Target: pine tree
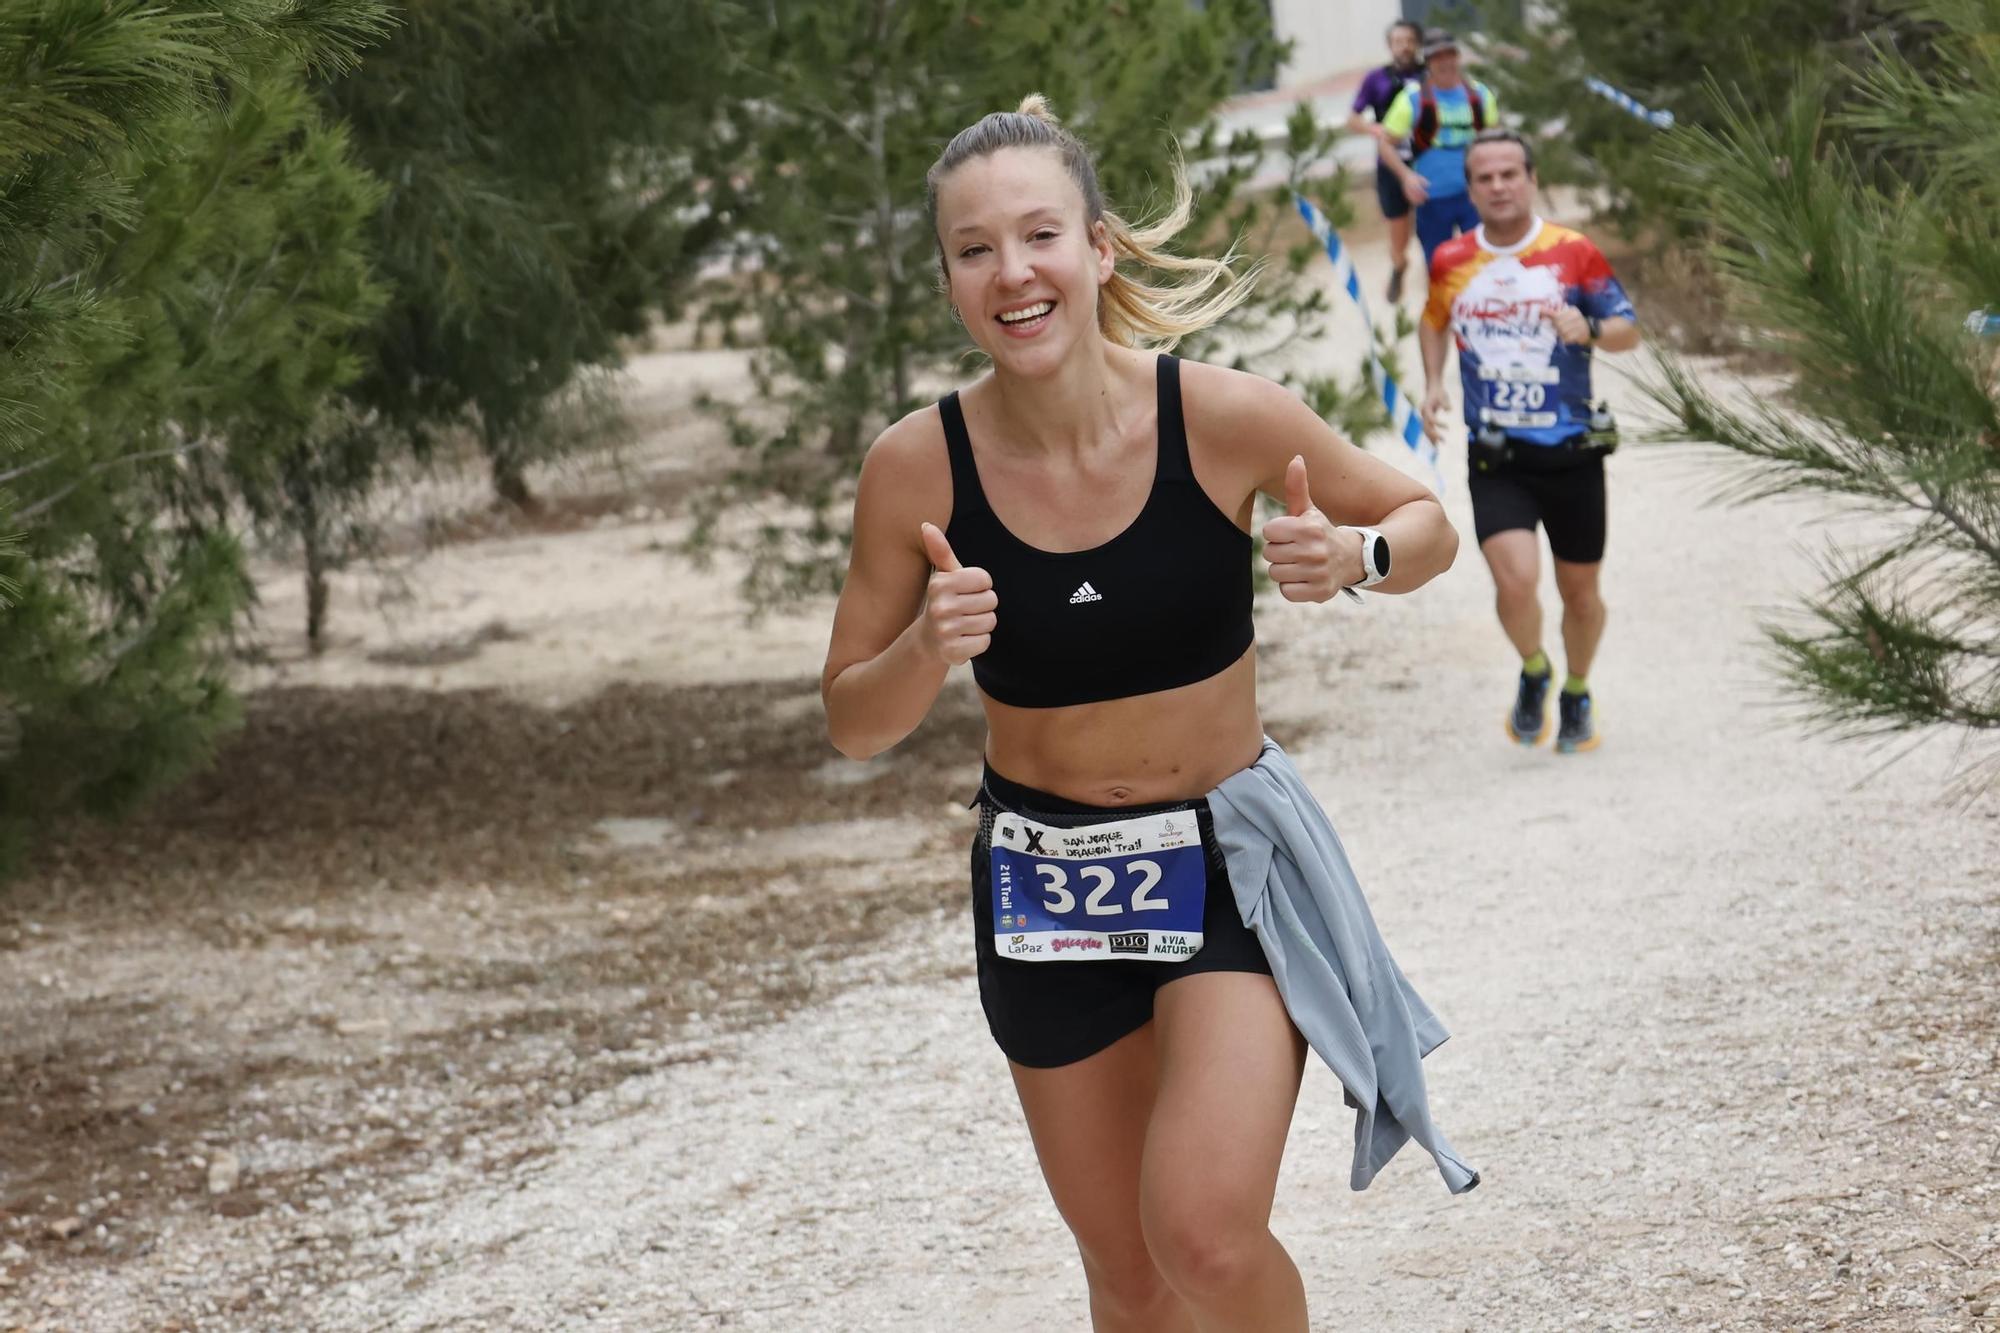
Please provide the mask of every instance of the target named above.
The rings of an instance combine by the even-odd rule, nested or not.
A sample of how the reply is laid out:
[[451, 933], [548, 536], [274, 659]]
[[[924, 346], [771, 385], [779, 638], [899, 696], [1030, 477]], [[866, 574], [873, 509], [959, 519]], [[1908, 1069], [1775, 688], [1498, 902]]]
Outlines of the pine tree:
[[1671, 112], [1685, 125], [1710, 126], [1709, 80], [1733, 89], [1746, 104], [1767, 113], [1785, 105], [1798, 61], [1815, 52], [1836, 58], [1863, 53], [1870, 42], [1924, 51], [1932, 31], [1902, 0], [1553, 0], [1531, 7], [1532, 23], [1520, 23], [1511, 3], [1485, 3], [1496, 41], [1484, 43], [1480, 76], [1492, 84], [1504, 110], [1538, 136], [1538, 174], [1545, 185], [1574, 185], [1593, 191], [1604, 215], [1632, 230], [1653, 225], [1692, 233], [1700, 228], [1677, 179], [1656, 169], [1657, 129], [1585, 86], [1592, 76], [1622, 90], [1649, 109]]
[[[758, 93], [732, 105], [727, 136], [742, 145], [748, 183], [736, 205], [738, 273], [711, 289], [702, 310], [705, 327], [727, 341], [753, 339], [755, 395], [749, 407], [718, 405], [740, 454], [734, 475], [701, 499], [689, 550], [705, 555], [743, 531], [729, 520], [775, 496], [800, 507], [804, 520], [770, 517], [741, 539], [758, 545], [744, 587], [755, 603], [838, 586], [846, 541], [841, 504], [871, 436], [966, 366], [967, 342], [937, 290], [935, 241], [922, 207], [923, 174], [955, 131], [1038, 90], [1094, 149], [1108, 201], [1127, 218], [1149, 217], [1167, 203], [1169, 157], [1183, 141], [1203, 183], [1183, 244], [1218, 254], [1240, 239], [1248, 253], [1273, 259], [1254, 304], [1238, 312], [1229, 329], [1243, 359], [1266, 366], [1292, 341], [1313, 335], [1330, 308], [1326, 293], [1304, 276], [1315, 249], [1298, 228], [1287, 189], [1248, 190], [1265, 150], [1249, 133], [1224, 142], [1210, 117], [1226, 96], [1271, 69], [1279, 53], [1262, 3], [1222, 0], [1197, 9], [1181, 0], [1132, 0], [1112, 7], [1086, 0], [1022, 7], [980, 5], [967, 0], [772, 0], [769, 28], [737, 49], [744, 84]], [[1364, 390], [1322, 375], [1299, 386], [1318, 409], [1352, 424], [1380, 419]], [[1295, 116], [1288, 151], [1296, 180], [1329, 162], [1334, 134]], [[1339, 222], [1345, 203], [1337, 186], [1319, 197]], [[1200, 356], [1215, 346], [1208, 338], [1182, 348]]]
[[1871, 47], [1846, 116], [1829, 119], [1829, 75], [1808, 71], [1774, 117], [1717, 92], [1713, 127], [1679, 134], [1669, 153], [1683, 187], [1705, 199], [1704, 216], [1719, 236], [1713, 254], [1742, 310], [1796, 369], [1796, 382], [1784, 401], [1744, 406], [1716, 395], [1687, 367], [1671, 363], [1660, 395], [1684, 437], [1723, 445], [1750, 464], [1735, 491], [1749, 497], [1812, 491], [1857, 501], [1893, 519], [1894, 535], [1873, 550], [1827, 554], [1828, 585], [1796, 621], [1770, 630], [1786, 679], [1818, 721], [1842, 733], [1877, 733], [1940, 726], [1982, 733], [2000, 728], [2000, 344], [1967, 329], [1968, 310], [2000, 308], [2000, 60], [1987, 35], [2000, 30], [2000, 0], [1941, 0], [1911, 10], [1945, 34], [1921, 66], [1882, 43]]
[[223, 659], [229, 629], [248, 597], [232, 511], [245, 486], [311, 437], [339, 385], [358, 369], [350, 341], [377, 304], [360, 238], [376, 189], [315, 111], [303, 84], [312, 71], [343, 65], [383, 27], [383, 7], [368, 0], [187, 5], [58, 0], [0, 9], [0, 220], [0, 333], [13, 353], [0, 372], [10, 456], [0, 466], [22, 550], [10, 569], [19, 597], [0, 614], [0, 861], [19, 848], [40, 818], [76, 806], [111, 813], [200, 760], [232, 712]]
[[412, 0], [396, 33], [359, 68], [327, 89], [327, 106], [348, 123], [359, 154], [390, 191], [374, 226], [374, 252], [393, 291], [366, 374], [351, 393], [358, 420], [350, 439], [361, 458], [410, 446], [423, 455], [441, 432], [471, 429], [489, 458], [498, 496], [517, 505], [529, 500], [525, 468], [561, 442], [545, 427], [549, 410], [586, 369], [620, 364], [619, 339], [642, 332], [655, 311], [674, 308], [697, 261], [727, 220], [716, 207], [691, 217], [696, 179], [727, 180], [708, 163], [723, 145], [708, 130], [722, 88], [715, 50], [732, 7], [617, 0], [582, 6], [543, 0]]

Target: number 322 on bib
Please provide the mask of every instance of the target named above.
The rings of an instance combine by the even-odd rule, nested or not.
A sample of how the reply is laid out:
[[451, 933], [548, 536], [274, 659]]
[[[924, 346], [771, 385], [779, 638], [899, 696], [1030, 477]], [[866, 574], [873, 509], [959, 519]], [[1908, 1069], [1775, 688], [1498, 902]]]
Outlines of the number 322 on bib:
[[1110, 960], [1179, 962], [1200, 950], [1209, 866], [1194, 811], [1178, 810], [1071, 828], [1042, 825], [1012, 812], [1000, 812], [994, 818], [991, 845], [995, 949], [1001, 958], [1035, 963]]

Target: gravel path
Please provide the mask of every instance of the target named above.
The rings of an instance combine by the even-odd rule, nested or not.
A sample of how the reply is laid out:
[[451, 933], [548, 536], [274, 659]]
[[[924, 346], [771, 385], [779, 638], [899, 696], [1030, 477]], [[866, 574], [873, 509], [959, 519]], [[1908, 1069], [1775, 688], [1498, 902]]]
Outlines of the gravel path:
[[[1993, 1326], [2000, 1295], [2000, 980], [2000, 806], [1948, 804], [1949, 753], [1938, 743], [1884, 769], [1884, 752], [1802, 737], [1773, 705], [1754, 626], [1812, 580], [1801, 543], [1826, 522], [1811, 506], [1705, 507], [1722, 464], [1682, 452], [1630, 450], [1613, 461], [1610, 632], [1596, 673], [1606, 744], [1574, 759], [1509, 747], [1500, 736], [1511, 668], [1476, 551], [1422, 596], [1325, 607], [1260, 606], [1268, 717], [1305, 734], [1294, 754], [1335, 818], [1398, 959], [1457, 1035], [1429, 1059], [1433, 1109], [1486, 1182], [1454, 1201], [1422, 1157], [1406, 1152], [1365, 1195], [1344, 1188], [1352, 1121], [1324, 1068], [1308, 1070], [1274, 1220], [1306, 1274], [1317, 1328], [1408, 1333], [1577, 1329], [1965, 1329]], [[166, 1229], [148, 1254], [65, 1288], [61, 1307], [0, 1298], [0, 1328], [237, 1328], [212, 1295], [259, 1280], [282, 1250], [339, 1241], [338, 1258], [273, 1327], [343, 1330], [1068, 1330], [1085, 1328], [1078, 1263], [1041, 1185], [1003, 1066], [979, 1018], [962, 915], [919, 918], [819, 972], [816, 1002], [761, 1030], [692, 1038], [656, 1053], [655, 1067], [518, 1130], [545, 1150], [512, 1166], [441, 1158], [382, 1198], [357, 1194], [316, 1216], [188, 1217]], [[934, 825], [970, 831], [940, 795]], [[1463, 487], [1454, 481], [1449, 506], [1469, 534]]]
[[[1940, 804], [1941, 765], [1921, 755], [1876, 774], [1880, 756], [1798, 738], [1772, 716], [1752, 648], [1754, 614], [1799, 581], [1798, 510], [1715, 511], [1697, 503], [1703, 471], [1678, 454], [1618, 459], [1611, 635], [1599, 672], [1608, 739], [1599, 753], [1570, 760], [1508, 748], [1498, 734], [1509, 669], [1475, 561], [1425, 597], [1349, 611], [1268, 606], [1272, 715], [1324, 723], [1301, 757], [1341, 826], [1402, 962], [1459, 1035], [1430, 1060], [1436, 1110], [1487, 1179], [1476, 1194], [1453, 1202], [1421, 1159], [1407, 1154], [1364, 1196], [1343, 1188], [1351, 1123], [1324, 1069], [1307, 1079], [1280, 1194], [1276, 1223], [1306, 1271], [1319, 1327], [1402, 1331], [1589, 1328], [1965, 1328], [2000, 1249], [1992, 963], [2000, 820]], [[849, 966], [878, 981], [620, 1092], [624, 1113], [591, 1126], [535, 1170], [442, 1199], [383, 1250], [443, 1257], [342, 1285], [311, 1310], [313, 1327], [363, 1329], [612, 1327], [822, 1330], [1081, 1329], [1079, 1269], [1041, 1187], [1000, 1061], [983, 1036], [956, 916], [905, 933]]]

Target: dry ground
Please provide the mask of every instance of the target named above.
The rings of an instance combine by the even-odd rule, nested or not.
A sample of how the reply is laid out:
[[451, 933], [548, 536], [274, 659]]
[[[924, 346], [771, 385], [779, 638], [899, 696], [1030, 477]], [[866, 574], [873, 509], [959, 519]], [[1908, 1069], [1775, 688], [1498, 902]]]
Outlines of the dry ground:
[[[119, 829], [64, 828], [0, 910], [0, 1329], [1081, 1329], [1077, 1265], [1043, 1191], [973, 994], [962, 904], [963, 847], [982, 724], [963, 680], [892, 758], [850, 766], [825, 747], [814, 683], [826, 605], [745, 624], [728, 570], [694, 571], [668, 555], [715, 436], [682, 410], [696, 382], [733, 383], [741, 367], [724, 354], [665, 351], [640, 361], [630, 391], [642, 434], [613, 485], [592, 469], [545, 479], [550, 505], [530, 522], [486, 517], [470, 484], [424, 491], [404, 517], [437, 544], [422, 561], [343, 577], [332, 651], [303, 658], [292, 570], [272, 563], [246, 724], [209, 773]], [[1419, 597], [1328, 608], [1259, 607], [1268, 715], [1340, 823], [1399, 959], [1458, 1034], [1430, 1063], [1438, 1113], [1487, 1183], [1459, 1201], [1406, 1156], [1365, 1196], [1344, 1190], [1348, 1117], [1323, 1069], [1308, 1075], [1277, 1213], [1328, 1330], [1991, 1328], [2000, 1299], [2000, 809], [1945, 801], [1951, 756], [1937, 745], [1883, 769], [1883, 754], [1801, 737], [1770, 704], [1754, 622], [1811, 580], [1801, 540], [1835, 528], [1812, 506], [1707, 507], [1723, 463], [1639, 450], [1615, 460], [1611, 633], [1598, 679], [1609, 740], [1598, 754], [1562, 761], [1499, 740], [1508, 666], [1476, 555]], [[1447, 505], [1471, 531], [1455, 476]]]

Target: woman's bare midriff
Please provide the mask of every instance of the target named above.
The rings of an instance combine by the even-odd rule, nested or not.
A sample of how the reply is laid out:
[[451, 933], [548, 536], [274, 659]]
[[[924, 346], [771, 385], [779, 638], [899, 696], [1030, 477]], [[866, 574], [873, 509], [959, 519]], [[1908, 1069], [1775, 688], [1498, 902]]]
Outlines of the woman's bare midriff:
[[982, 696], [989, 727], [987, 758], [994, 772], [1014, 782], [1073, 801], [1105, 807], [1148, 804], [1203, 796], [1228, 776], [1256, 762], [1264, 737], [1255, 697], [1256, 667], [1254, 646], [1227, 669], [1191, 685], [1130, 698], [1055, 708], [1017, 708]]

